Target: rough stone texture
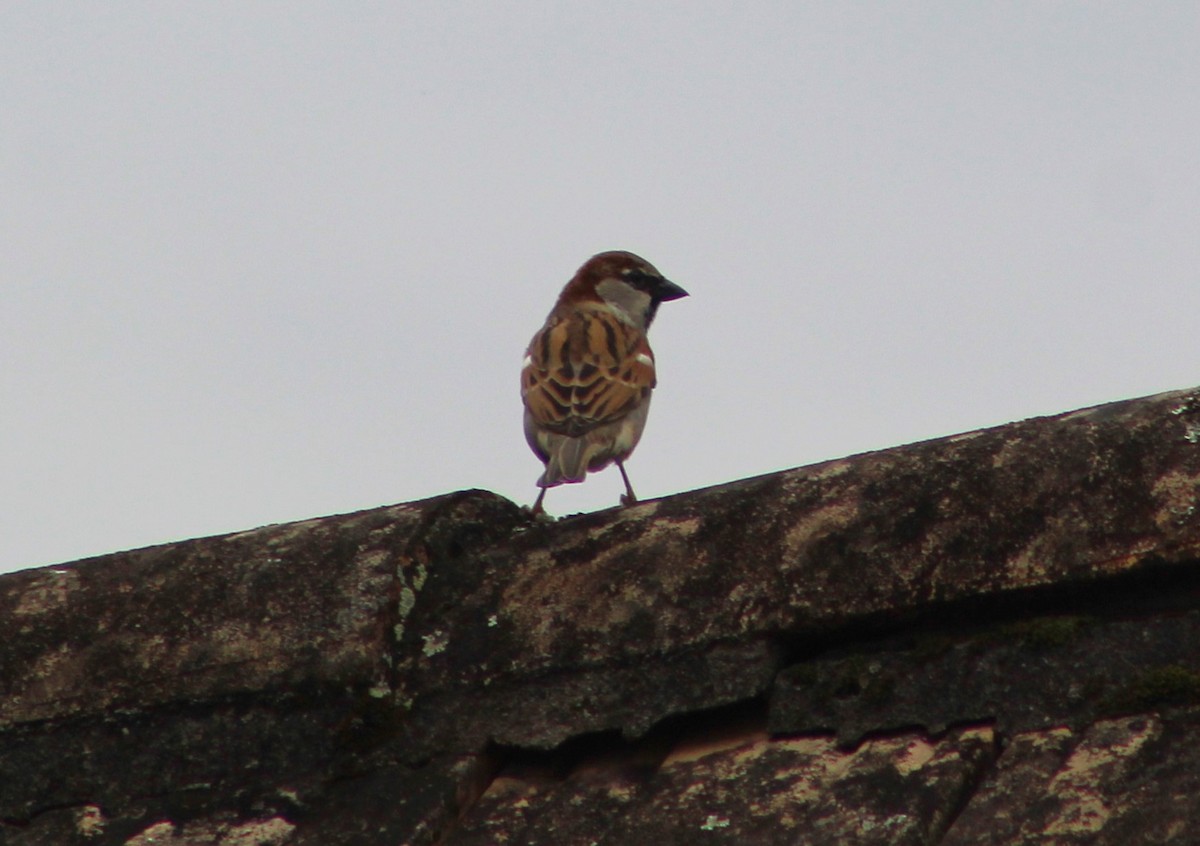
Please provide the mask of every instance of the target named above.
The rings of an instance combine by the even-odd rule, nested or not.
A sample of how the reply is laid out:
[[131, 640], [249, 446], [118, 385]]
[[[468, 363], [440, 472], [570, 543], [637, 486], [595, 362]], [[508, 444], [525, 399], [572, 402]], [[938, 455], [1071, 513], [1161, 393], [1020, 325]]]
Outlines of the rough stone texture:
[[421, 767], [391, 765], [333, 784], [310, 812], [292, 815], [297, 821], [296, 837], [286, 842], [291, 846], [355, 846], [359, 844], [430, 844], [444, 842], [439, 838], [464, 808], [474, 802], [494, 775], [494, 761], [487, 756], [436, 761]]
[[955, 732], [937, 743], [912, 735], [868, 741], [853, 752], [840, 751], [829, 736], [777, 740], [757, 739], [726, 749], [687, 745], [676, 750], [652, 773], [587, 766], [560, 783], [499, 777], [461, 825], [444, 840], [445, 846], [493, 846], [498, 843], [531, 846], [584, 846], [591, 844], [754, 844], [763, 846], [805, 844], [898, 846], [934, 843], [993, 756], [993, 744], [990, 729]]
[[25, 571], [0, 578], [0, 619], [7, 621], [9, 636], [0, 646], [0, 725], [244, 692], [328, 684], [389, 689], [394, 631], [426, 569], [421, 537], [445, 520], [457, 526], [471, 520], [494, 520], [501, 531], [516, 524], [518, 509], [496, 498], [460, 494], [424, 502], [144, 549], [61, 566]]
[[1079, 734], [1063, 728], [1017, 735], [943, 842], [947, 846], [1004, 843], [1100, 844], [1104, 845], [1195, 843], [1200, 825], [1200, 758], [1196, 751], [1200, 735], [1200, 712], [1194, 710], [1163, 716], [1152, 714], [1098, 722]]
[[[156, 821], [135, 831], [124, 825], [121, 832], [115, 832], [98, 806], [90, 805], [74, 809], [66, 809], [49, 812], [34, 827], [9, 834], [4, 842], [13, 846], [71, 846], [104, 842], [120, 842], [127, 846], [282, 846], [289, 843], [296, 826], [282, 817], [239, 819], [221, 815], [209, 820], [179, 826], [167, 819]], [[115, 833], [120, 837], [119, 841], [111, 839]]]
[[[833, 638], [953, 612], [955, 608], [1031, 601], [1039, 592], [1061, 596], [1099, 589], [1118, 578], [1157, 578], [1161, 569], [1191, 580], [1200, 550], [1200, 515], [1193, 506], [1200, 478], [1200, 393], [1178, 392], [850, 458], [610, 511], [532, 526], [440, 573], [445, 579], [424, 589], [398, 663], [401, 691], [424, 735], [434, 731], [448, 692], [487, 690], [487, 696], [472, 696], [473, 728], [456, 719], [454, 732], [548, 749], [578, 732], [617, 729], [636, 735], [648, 722], [681, 709], [708, 708], [764, 693], [763, 680], [777, 668], [778, 647], [801, 653]], [[674, 662], [690, 665], [696, 682], [631, 689], [625, 671], [643, 679]], [[742, 677], [734, 680], [723, 660], [731, 642], [736, 650], [763, 646]], [[546, 717], [514, 726], [514, 713], [537, 713]], [[520, 692], [533, 677], [541, 681], [532, 697]]]
[[[432, 560], [425, 541], [450, 523], [457, 541], [464, 544], [505, 537], [521, 518], [517, 507], [489, 494], [468, 492], [402, 506], [148, 549], [0, 577], [0, 615], [14, 635], [0, 642], [0, 725], [0, 843], [66, 843], [80, 809], [97, 808], [97, 821], [78, 843], [123, 843], [142, 834], [161, 840], [169, 822], [176, 842], [212, 842], [217, 826], [313, 816], [309, 828], [320, 832], [331, 812], [322, 803], [344, 782], [362, 777], [369, 785], [407, 785], [404, 798], [388, 797], [384, 830], [427, 831], [426, 843], [455, 812], [464, 777], [480, 755], [414, 755], [406, 742], [393, 690], [396, 643]], [[325, 843], [372, 843], [340, 832]], [[219, 842], [240, 842], [236, 825]]]
[[1078, 726], [1106, 715], [1140, 711], [1163, 706], [1200, 703], [1200, 611], [1191, 612], [1117, 621], [1082, 616], [1038, 618], [965, 632], [910, 635], [857, 645], [851, 652], [792, 665], [777, 676], [771, 699], [770, 730], [779, 734], [836, 729], [843, 744], [855, 743], [869, 732], [917, 725], [935, 733], [962, 721], [991, 721], [1005, 733], [1059, 724], [1066, 718]]
[[[447, 844], [511, 830], [544, 842], [639, 842], [691, 838], [728, 842], [857, 842], [905, 843], [984, 842], [988, 815], [1015, 820], [998, 842], [1133, 842], [1137, 824], [1166, 834], [1194, 820], [1190, 810], [1139, 817], [1138, 809], [1192, 797], [1193, 704], [1200, 702], [1200, 513], [1200, 389], [1156, 396], [835, 461], [557, 522], [534, 519], [505, 499], [480, 491], [221, 537], [194, 540], [0, 577], [0, 844]], [[711, 749], [712, 728], [734, 718], [751, 723], [748, 739]], [[604, 750], [641, 750], [631, 765], [609, 766]], [[1089, 822], [1097, 796], [1106, 809], [1101, 827]]]

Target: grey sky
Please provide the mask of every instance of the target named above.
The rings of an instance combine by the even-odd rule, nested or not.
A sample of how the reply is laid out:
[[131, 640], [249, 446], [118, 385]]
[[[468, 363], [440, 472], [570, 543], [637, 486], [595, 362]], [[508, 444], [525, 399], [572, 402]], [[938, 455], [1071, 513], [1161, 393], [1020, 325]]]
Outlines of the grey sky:
[[[529, 504], [541, 466], [522, 441], [517, 376], [524, 347], [574, 268], [601, 249], [635, 250], [693, 295], [663, 307], [651, 334], [661, 380], [644, 440], [627, 466], [643, 498], [1046, 413], [1200, 383], [1200, 4], [1135, 3], [174, 3], [7, 3], [0, 7], [0, 352], [0, 570], [482, 487]], [[557, 515], [615, 505], [622, 483], [614, 470], [548, 494], [547, 511]]]

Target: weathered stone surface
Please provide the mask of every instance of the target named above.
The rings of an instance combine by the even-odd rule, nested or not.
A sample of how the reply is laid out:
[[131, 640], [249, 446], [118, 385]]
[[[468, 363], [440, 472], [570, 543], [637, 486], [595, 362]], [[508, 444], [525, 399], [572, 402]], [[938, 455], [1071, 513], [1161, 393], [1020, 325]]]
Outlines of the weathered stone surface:
[[434, 748], [479, 748], [489, 740], [505, 745], [548, 750], [577, 735], [608, 730], [619, 731], [629, 737], [639, 737], [661, 720], [673, 715], [735, 703], [768, 689], [780, 664], [779, 651], [762, 641], [744, 645], [724, 644], [626, 665], [580, 668], [538, 679], [535, 685], [507, 683], [430, 699], [410, 714], [405, 722], [412, 752]]
[[[167, 825], [200, 843], [219, 812], [219, 825], [301, 817], [342, 780], [414, 761], [400, 725], [403, 715], [392, 696], [395, 645], [431, 560], [423, 537], [446, 531], [463, 545], [507, 534], [520, 515], [516, 506], [490, 494], [468, 492], [407, 506], [178, 544], [0, 578], [0, 601], [16, 635], [0, 642], [0, 710], [7, 719], [0, 741], [0, 842], [64, 842], [74, 823], [65, 808], [100, 807], [105, 823], [86, 837], [89, 844], [123, 843], [144, 828]], [[396, 823], [437, 824], [459, 786], [456, 775], [447, 769], [441, 789], [431, 788], [439, 768], [422, 759], [409, 782], [424, 785], [407, 803], [388, 799]]]
[[97, 803], [108, 812], [134, 817], [160, 815], [183, 819], [219, 795], [235, 807], [254, 805], [283, 813], [319, 792], [325, 782], [373, 765], [387, 753], [387, 736], [396, 732], [375, 700], [350, 697], [322, 700], [280, 698], [275, 700], [244, 700], [114, 714], [68, 722], [25, 725], [0, 733], [0, 819], [27, 821], [45, 809]]
[[329, 684], [390, 689], [393, 639], [427, 564], [420, 537], [445, 520], [471, 535], [465, 524], [477, 522], [504, 533], [517, 520], [517, 508], [493, 495], [467, 493], [411, 504], [120, 553], [78, 563], [15, 573], [0, 578], [0, 619], [6, 620], [8, 636], [0, 644], [0, 725], [241, 692]]
[[98, 838], [111, 837], [109, 821], [100, 807], [94, 804], [70, 808], [60, 808], [43, 813], [32, 824], [16, 825], [0, 824], [0, 842], [8, 846], [79, 846], [97, 842]]
[[286, 846], [295, 828], [293, 824], [279, 817], [245, 820], [225, 819], [198, 821], [181, 826], [167, 820], [154, 823], [125, 841], [124, 846]]
[[462, 826], [445, 839], [446, 846], [488, 846], [503, 843], [543, 846], [646, 843], [691, 846], [697, 842], [765, 846], [789, 844], [924, 844], [935, 842], [994, 754], [990, 729], [956, 732], [936, 743], [915, 734], [869, 741], [853, 752], [840, 751], [829, 736], [777, 740], [759, 739], [726, 749], [685, 745], [670, 754], [654, 773], [586, 767], [562, 782], [518, 780], [501, 776], [473, 808]]
[[[1059, 720], [1081, 733], [1096, 716], [1191, 703], [1200, 693], [1196, 614], [1200, 611], [1200, 394], [1199, 390], [1157, 396], [836, 461], [558, 522], [536, 520], [502, 498], [476, 491], [362, 513], [191, 541], [0, 578], [0, 843], [321, 843], [336, 846], [477, 841], [493, 830], [529, 831], [547, 843], [712, 840], [719, 842], [936, 843], [946, 825], [969, 839], [976, 807], [1011, 807], [1016, 788], [970, 796], [995, 746], [984, 731], [953, 731], [943, 740], [879, 737], [879, 731], [993, 720], [999, 735]], [[872, 737], [856, 751], [837, 750], [832, 737], [756, 739], [745, 746], [658, 759], [618, 771], [571, 767], [577, 746], [689, 735], [700, 716], [759, 709], [773, 693], [771, 728], [785, 734], [818, 726], [846, 739]], [[1158, 740], [1192, 744], [1191, 723], [1169, 715], [1133, 755], [1160, 779], [1138, 796], [1194, 795], [1189, 759]], [[498, 761], [533, 755], [554, 761], [548, 781], [502, 777], [455, 831], [452, 826]], [[1066, 840], [1134, 831], [1134, 807], [1111, 805], [1099, 834], [1064, 829]], [[1134, 771], [1115, 766], [1102, 794], [1124, 802]], [[617, 819], [597, 832], [596, 809]], [[1034, 778], [1018, 756], [1005, 766]]]
[[232, 814], [215, 814], [204, 820], [194, 820], [181, 826], [167, 819], [132, 826], [128, 821], [110, 821], [99, 806], [87, 805], [76, 808], [61, 809], [45, 813], [29, 826], [0, 828], [0, 841], [7, 846], [93, 846], [110, 843], [125, 846], [284, 846], [289, 843], [296, 826], [281, 817], [253, 817], [242, 819]]
[[285, 843], [330, 846], [385, 843], [428, 844], [482, 788], [477, 784], [492, 774], [488, 758], [439, 758], [415, 767], [395, 762], [402, 752], [394, 717], [362, 710], [380, 707], [377, 701], [348, 701], [215, 704], [208, 709], [154, 711], [10, 733], [0, 751], [0, 816], [10, 827], [0, 826], [0, 844], [63, 844], [188, 843], [258, 843], [244, 834], [264, 820], [274, 820], [272, 832], [289, 826]]
[[[646, 677], [675, 661], [700, 660], [718, 646], [770, 641], [794, 648], [909, 620], [963, 602], [982, 609], [1045, 589], [1069, 596], [1121, 577], [1164, 571], [1193, 574], [1200, 551], [1200, 513], [1195, 509], [1200, 471], [1200, 392], [1177, 392], [845, 459], [611, 511], [529, 526], [493, 547], [437, 564], [412, 614], [397, 659], [398, 694], [413, 710], [414, 724], [429, 727], [450, 695], [479, 717], [470, 733], [549, 747], [578, 732], [614, 727], [635, 734], [657, 710], [660, 692], [632, 689], [616, 677], [626, 668]], [[716, 692], [709, 672], [671, 686], [670, 708], [701, 709], [760, 694], [772, 661], [764, 658], [755, 670]], [[556, 717], [515, 730], [506, 715], [523, 712]]]
[[942, 846], [1007, 843], [1094, 844], [1098, 846], [1192, 843], [1200, 826], [1200, 762], [1195, 751], [1200, 740], [1200, 712], [1193, 711], [1163, 715], [1151, 714], [1098, 722], [1080, 734], [1064, 728], [1017, 735], [946, 836]]
[[855, 743], [868, 732], [914, 726], [936, 733], [962, 721], [991, 721], [1004, 733], [1068, 723], [1080, 726], [1106, 715], [1142, 711], [1163, 705], [1200, 703], [1200, 610], [1132, 620], [1108, 620], [1092, 617], [1047, 617], [956, 633], [911, 634], [855, 646], [850, 652], [792, 665], [777, 676], [771, 699], [769, 730], [781, 734], [835, 729], [842, 743]]
[[400, 765], [383, 766], [334, 783], [313, 806], [296, 815], [297, 833], [287, 846], [375, 846], [379, 844], [404, 844], [408, 846], [428, 846], [440, 843], [443, 832], [452, 827], [461, 809], [473, 803], [493, 775], [493, 762], [485, 756], [434, 761], [419, 767]]

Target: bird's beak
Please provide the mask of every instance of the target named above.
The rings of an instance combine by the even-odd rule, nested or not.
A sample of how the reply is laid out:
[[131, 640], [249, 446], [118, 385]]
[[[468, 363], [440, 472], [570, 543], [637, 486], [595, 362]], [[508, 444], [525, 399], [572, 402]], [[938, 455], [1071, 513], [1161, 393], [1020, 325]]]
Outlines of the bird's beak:
[[688, 292], [681, 287], [666, 279], [663, 279], [655, 285], [654, 292], [654, 297], [659, 301], [669, 301], [689, 296]]

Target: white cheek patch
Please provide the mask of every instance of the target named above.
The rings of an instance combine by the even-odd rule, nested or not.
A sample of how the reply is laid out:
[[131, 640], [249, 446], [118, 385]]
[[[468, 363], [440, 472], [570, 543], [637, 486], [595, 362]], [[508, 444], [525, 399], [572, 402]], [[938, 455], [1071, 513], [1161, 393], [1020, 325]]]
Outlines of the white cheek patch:
[[634, 288], [625, 281], [609, 277], [596, 285], [596, 291], [614, 310], [617, 316], [627, 323], [644, 330], [647, 323], [647, 315], [651, 305], [651, 295]]
[[636, 361], [652, 368], [654, 367], [654, 360], [648, 355], [644, 353], [638, 353], [636, 356]]
[[523, 368], [531, 366], [533, 362], [530, 355], [526, 355], [523, 360], [522, 365]]

